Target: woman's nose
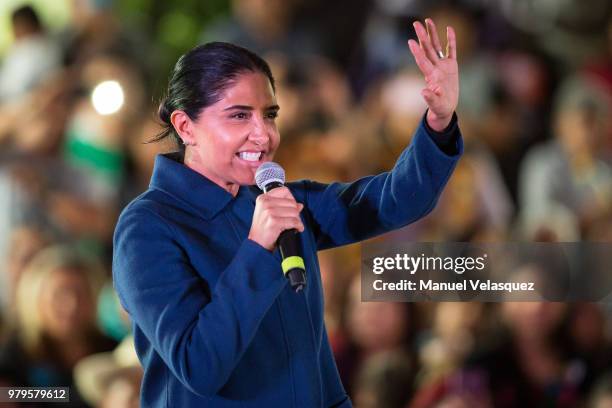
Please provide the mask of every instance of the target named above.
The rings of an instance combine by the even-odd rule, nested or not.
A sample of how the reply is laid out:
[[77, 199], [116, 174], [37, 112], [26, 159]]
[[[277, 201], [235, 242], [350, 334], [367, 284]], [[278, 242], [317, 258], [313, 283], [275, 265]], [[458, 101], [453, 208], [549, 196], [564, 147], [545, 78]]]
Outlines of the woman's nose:
[[257, 145], [261, 145], [265, 144], [268, 140], [269, 136], [264, 124], [256, 121], [250, 134], [250, 139]]
[[256, 133], [258, 134], [252, 133], [251, 135], [251, 139], [255, 145], [259, 145], [258, 146], [266, 144], [266, 143], [268, 140], [268, 138], [266, 134], [264, 133]]

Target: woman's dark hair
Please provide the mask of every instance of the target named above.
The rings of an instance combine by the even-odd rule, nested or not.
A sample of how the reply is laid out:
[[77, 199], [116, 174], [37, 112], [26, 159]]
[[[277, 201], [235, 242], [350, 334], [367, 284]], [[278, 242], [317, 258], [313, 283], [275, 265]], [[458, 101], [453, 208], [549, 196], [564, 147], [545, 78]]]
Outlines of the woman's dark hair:
[[233, 44], [222, 42], [210, 42], [196, 47], [180, 57], [176, 64], [170, 77], [166, 95], [159, 104], [158, 115], [164, 129], [150, 141], [159, 141], [169, 136], [174, 137], [183, 154], [184, 146], [172, 125], [170, 119], [172, 112], [176, 110], [183, 110], [192, 120], [196, 120], [203, 109], [219, 101], [225, 89], [230, 86], [237, 76], [245, 72], [261, 72], [267, 76], [275, 93], [275, 84], [269, 65], [260, 57], [254, 53], [242, 47]]

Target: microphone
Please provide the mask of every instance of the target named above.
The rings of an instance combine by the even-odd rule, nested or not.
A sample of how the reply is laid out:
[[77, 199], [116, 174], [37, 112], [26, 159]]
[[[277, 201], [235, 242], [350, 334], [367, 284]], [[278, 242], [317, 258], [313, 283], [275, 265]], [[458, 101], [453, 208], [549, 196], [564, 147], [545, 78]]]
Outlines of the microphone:
[[[289, 281], [292, 288], [297, 292], [301, 290], [306, 286], [305, 265], [302, 253], [301, 240], [299, 232], [295, 229], [282, 231], [277, 241], [280, 251], [282, 259], [281, 265], [283, 272]], [[278, 164], [274, 162], [265, 162], [258, 167], [255, 176], [255, 180], [258, 187], [265, 193], [275, 188], [284, 186], [285, 180], [285, 173], [282, 167]]]

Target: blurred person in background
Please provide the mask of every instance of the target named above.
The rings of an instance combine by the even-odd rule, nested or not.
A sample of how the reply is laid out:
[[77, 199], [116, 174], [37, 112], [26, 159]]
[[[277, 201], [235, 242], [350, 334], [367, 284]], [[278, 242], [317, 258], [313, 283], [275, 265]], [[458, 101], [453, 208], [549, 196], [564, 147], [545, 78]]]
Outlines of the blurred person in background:
[[[419, 328], [417, 321], [417, 310], [415, 305], [411, 303], [387, 302], [361, 302], [361, 277], [356, 275], [349, 286], [343, 326], [344, 332], [344, 340], [337, 343], [338, 347], [334, 351], [340, 375], [343, 383], [352, 397], [356, 398], [364, 385], [363, 380], [372, 376], [371, 369], [378, 373], [379, 369], [368, 367], [371, 361], [384, 361], [391, 356], [398, 356], [402, 368], [398, 367], [391, 370], [400, 370], [405, 376], [394, 380], [394, 384], [401, 385], [401, 389], [395, 392], [401, 392], [403, 396], [401, 400], [407, 399], [413, 392], [412, 386], [417, 369], [418, 362], [414, 350], [414, 337]], [[359, 397], [364, 399], [379, 398], [367, 392]], [[384, 363], [380, 368], [384, 373], [386, 369]]]
[[612, 168], [598, 156], [604, 135], [604, 130], [608, 128], [611, 120], [612, 99], [583, 77], [575, 77], [567, 79], [559, 90], [556, 99], [553, 121], [555, 138], [543, 145], [534, 147], [525, 159], [522, 165], [520, 183], [522, 218], [523, 226], [532, 227], [541, 224], [543, 220], [557, 214], [561, 217], [567, 218], [576, 217], [576, 226], [582, 235], [596, 219], [609, 212], [612, 205]]
[[435, 305], [432, 327], [429, 332], [425, 331], [420, 332], [418, 356], [421, 368], [416, 379], [418, 388], [425, 387], [431, 384], [461, 368], [466, 358], [474, 352], [478, 347], [482, 347], [483, 334], [490, 330], [490, 313], [484, 303], [472, 302], [440, 302]]
[[[140, 117], [144, 104], [144, 91], [140, 71], [129, 62], [114, 55], [102, 54], [91, 58], [78, 71], [65, 71], [61, 80], [48, 84], [56, 93], [69, 95], [37, 99], [50, 108], [61, 106], [60, 112], [56, 109], [41, 109], [35, 120], [25, 127], [21, 121], [11, 122], [14, 143], [10, 144], [13, 154], [7, 158], [0, 169], [0, 186], [10, 193], [2, 196], [2, 205], [6, 207], [4, 223], [9, 231], [16, 224], [25, 222], [41, 224], [62, 238], [84, 240], [101, 253], [109, 248], [113, 229], [126, 177], [127, 136], [133, 131], [133, 121]], [[69, 74], [78, 75], [77, 79], [69, 78]]]
[[118, 346], [110, 352], [94, 353], [80, 360], [72, 371], [79, 392], [87, 403], [94, 407], [121, 408], [138, 407], [143, 371], [134, 347], [134, 338], [130, 331], [131, 321], [126, 311], [122, 308], [110, 281], [107, 281], [100, 293], [98, 304], [98, 326], [105, 335], [121, 342]]
[[577, 302], [572, 305], [568, 319], [568, 328], [576, 356], [583, 365], [585, 372], [585, 378], [582, 384], [581, 392], [589, 392], [601, 376], [602, 379], [612, 366], [612, 344], [610, 334], [610, 325], [607, 315], [610, 313], [605, 310], [605, 305], [601, 303]]
[[102, 54], [89, 59], [80, 72], [80, 86], [83, 92], [76, 100], [67, 122], [63, 146], [63, 157], [70, 171], [75, 172], [78, 176], [62, 194], [53, 194], [49, 203], [55, 222], [74, 236], [94, 239], [105, 246], [109, 243], [118, 210], [121, 188], [126, 176], [127, 137], [133, 130], [134, 120], [140, 117], [144, 104], [143, 82], [138, 69], [127, 60], [114, 55]]
[[98, 408], [140, 408], [139, 393], [143, 375], [141, 367], [131, 367], [115, 373], [105, 381], [104, 393]]
[[399, 350], [377, 353], [367, 358], [357, 375], [354, 398], [356, 407], [363, 408], [405, 408], [409, 400], [412, 391], [409, 384], [414, 372], [413, 363], [405, 353]]
[[150, 40], [141, 32], [138, 24], [125, 24], [116, 11], [119, 2], [112, 0], [68, 0], [70, 15], [69, 23], [59, 35], [63, 48], [64, 64], [69, 67], [79, 69], [93, 58], [104, 55], [118, 55], [125, 59], [129, 59], [131, 63], [146, 71], [152, 65], [160, 62], [159, 56], [151, 51]]
[[351, 245], [328, 251], [323, 251], [318, 254], [325, 308], [324, 315], [325, 324], [331, 348], [334, 353], [345, 346], [346, 337], [342, 325], [346, 301], [347, 291], [345, 290], [354, 275], [355, 271], [359, 269], [359, 257], [358, 253], [359, 249], [359, 245]]
[[508, 7], [501, 8], [508, 20], [523, 31], [532, 34], [537, 46], [546, 52], [559, 63], [554, 67], [558, 73], [564, 76], [568, 73], [598, 58], [606, 49], [606, 31], [610, 16], [612, 16], [612, 4], [607, 0], [571, 0], [559, 2], [531, 2], [522, 0], [509, 3]]
[[[132, 121], [142, 113], [144, 95], [142, 76], [136, 66], [115, 55], [99, 54], [84, 62], [79, 69], [64, 70], [35, 89], [7, 115], [0, 114], [0, 138], [4, 138], [5, 148], [0, 169], [0, 205], [3, 209], [0, 223], [9, 236], [12, 228], [24, 223], [38, 225], [49, 230], [60, 239], [77, 239], [85, 241], [100, 253], [109, 250], [112, 232], [119, 207], [120, 193], [126, 177], [125, 161], [128, 133], [133, 131]], [[7, 243], [0, 240], [0, 252], [5, 253]]]
[[[332, 2], [321, 0], [286, 0], [230, 0], [231, 14], [217, 19], [205, 27], [200, 37], [203, 42], [217, 40], [230, 42], [251, 49], [267, 58], [270, 52], [281, 53], [293, 61], [305, 56], [329, 59], [347, 74], [359, 63], [360, 43], [355, 40], [361, 33], [371, 5], [368, 0], [339, 0]], [[343, 15], [342, 24], [338, 24], [336, 16]], [[402, 53], [403, 49], [398, 49], [398, 54]]]
[[6, 269], [2, 275], [2, 285], [3, 315], [5, 315], [5, 320], [13, 323], [16, 316], [16, 298], [17, 286], [25, 268], [37, 253], [50, 244], [52, 239], [47, 232], [35, 225], [22, 225], [12, 230], [10, 234], [8, 249], [6, 256], [7, 262]]
[[81, 395], [92, 407], [113, 408], [125, 408], [140, 407], [139, 400], [140, 386], [143, 374], [143, 370], [139, 363], [134, 347], [134, 341], [133, 336], [127, 336], [113, 351], [93, 354], [80, 360], [74, 370], [75, 381]]
[[117, 343], [103, 336], [96, 327], [96, 307], [97, 295], [105, 277], [99, 265], [90, 257], [69, 246], [54, 246], [43, 250], [34, 257], [22, 274], [17, 287], [17, 306], [15, 324], [7, 340], [0, 349], [0, 378], [15, 386], [47, 387], [54, 386], [71, 386], [70, 406], [86, 406], [74, 386], [72, 371], [79, 360], [93, 353], [111, 350]]
[[588, 403], [587, 408], [612, 408], [612, 373], [608, 373], [607, 375], [601, 377], [595, 386], [591, 393]]
[[428, 231], [428, 238], [436, 241], [443, 240], [463, 242], [478, 241], [502, 241], [507, 238], [511, 224], [513, 207], [510, 196], [496, 166], [496, 162], [489, 157], [485, 152], [468, 148], [463, 160], [458, 165], [455, 173], [449, 181], [448, 187], [441, 196], [439, 207], [434, 210], [435, 217]]
[[489, 338], [483, 347], [476, 348], [466, 360], [462, 367], [445, 378], [421, 388], [412, 403], [412, 408], [435, 406], [446, 401], [458, 400], [465, 403], [472, 401], [479, 406], [500, 408], [509, 407], [540, 407], [544, 406], [565, 407], [577, 407], [584, 397], [580, 390], [586, 374], [580, 361], [575, 358], [569, 329], [567, 324], [570, 306], [560, 302], [507, 302], [499, 304], [502, 318], [502, 326], [497, 330], [491, 330], [488, 334]]
[[0, 105], [18, 102], [20, 98], [32, 90], [51, 74], [61, 67], [61, 51], [59, 47], [46, 32], [35, 10], [28, 4], [13, 11], [11, 18], [14, 42], [5, 55], [0, 66]]
[[58, 145], [67, 111], [69, 86], [63, 75], [62, 56], [59, 44], [47, 34], [32, 6], [23, 6], [13, 12], [12, 20], [15, 42], [7, 52], [0, 66], [0, 142], [3, 148], [1, 159], [25, 153], [29, 154], [44, 155], [50, 154]]
[[[590, 78], [612, 98], [612, 11], [609, 16], [606, 31], [606, 45], [605, 50], [601, 55], [586, 63], [582, 70], [583, 74]], [[608, 164], [612, 166], [612, 121], [609, 121], [607, 129], [605, 129], [604, 139], [601, 148], [601, 156]]]
[[[533, 106], [533, 102], [528, 101], [528, 97], [514, 95], [518, 93], [538, 92], [531, 90], [511, 90], [515, 88], [527, 87], [531, 85], [516, 85], [528, 82], [525, 78], [538, 77], [525, 69], [513, 68], [522, 62], [512, 60], [516, 56], [504, 56], [499, 58], [498, 64], [500, 73], [513, 71], [513, 75], [498, 79], [496, 83], [490, 84], [488, 105], [483, 109], [479, 117], [473, 122], [474, 130], [474, 136], [470, 141], [469, 146], [473, 148], [477, 160], [484, 163], [477, 163], [476, 169], [482, 165], [485, 170], [479, 173], [491, 173], [490, 177], [500, 182], [500, 188], [503, 192], [506, 207], [499, 223], [507, 226], [516, 216], [516, 207], [518, 203], [518, 182], [521, 163], [527, 149], [533, 145], [536, 140], [540, 140], [547, 136], [545, 115], [541, 107]], [[537, 86], [542, 86], [536, 78]], [[520, 79], [512, 77], [519, 75]]]
[[[17, 161], [26, 157], [41, 161], [48, 160], [56, 155], [61, 144], [66, 122], [74, 100], [74, 80], [69, 72], [64, 70], [53, 73], [44, 81], [17, 102], [0, 106], [0, 142], [3, 148], [0, 158], [4, 165], [12, 165]], [[25, 122], [29, 126], [22, 126]]]
[[202, 42], [209, 42], [214, 40], [234, 43], [259, 53], [264, 54], [272, 51], [279, 52], [292, 57], [312, 53], [320, 54], [321, 46], [315, 32], [311, 31], [306, 32], [303, 26], [296, 23], [296, 13], [301, 2], [300, 0], [231, 0], [230, 3], [232, 12], [228, 17], [224, 17], [212, 22], [202, 33], [201, 38]]

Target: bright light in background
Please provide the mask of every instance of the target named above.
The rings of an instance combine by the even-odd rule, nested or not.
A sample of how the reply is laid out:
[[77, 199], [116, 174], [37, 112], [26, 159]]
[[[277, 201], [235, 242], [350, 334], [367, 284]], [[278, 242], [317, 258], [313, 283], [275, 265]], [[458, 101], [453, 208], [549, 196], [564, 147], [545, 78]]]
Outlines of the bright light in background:
[[92, 93], [91, 100], [94, 107], [97, 112], [102, 115], [107, 115], [115, 113], [123, 106], [124, 100], [124, 93], [122, 87], [117, 81], [110, 80], [102, 82], [95, 87]]

